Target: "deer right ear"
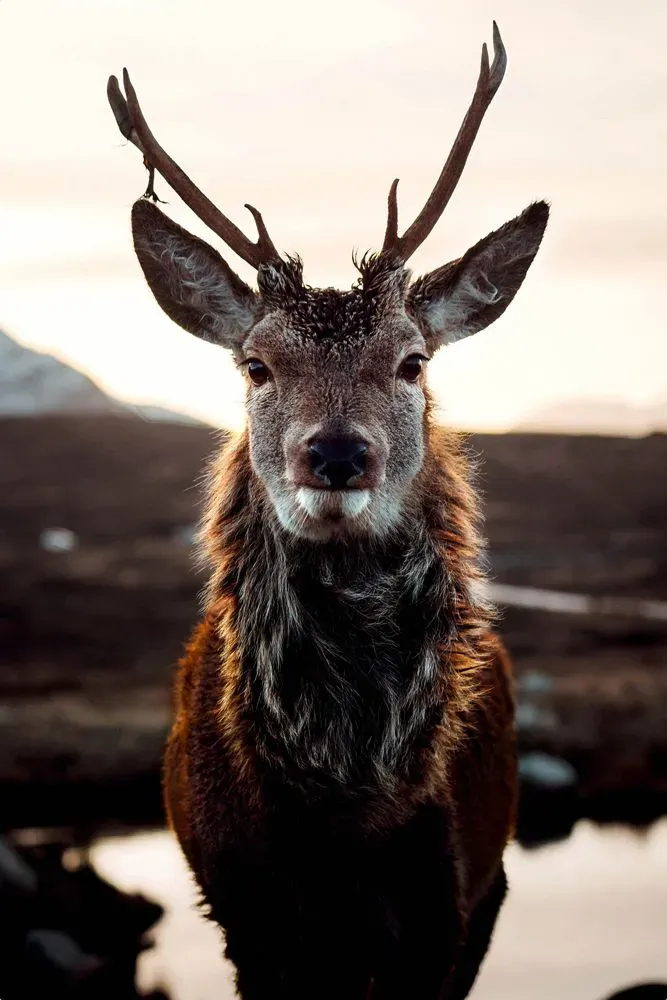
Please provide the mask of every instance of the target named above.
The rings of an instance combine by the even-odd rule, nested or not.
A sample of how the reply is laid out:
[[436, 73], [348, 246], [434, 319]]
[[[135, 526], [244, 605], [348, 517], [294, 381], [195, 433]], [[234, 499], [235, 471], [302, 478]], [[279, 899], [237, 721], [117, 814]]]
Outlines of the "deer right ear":
[[190, 333], [238, 353], [247, 334], [259, 318], [261, 310], [259, 296], [237, 276], [218, 253], [204, 241], [191, 234], [170, 219], [151, 202], [141, 198], [132, 207], [132, 230], [135, 250], [145, 277], [158, 303], [171, 319]]

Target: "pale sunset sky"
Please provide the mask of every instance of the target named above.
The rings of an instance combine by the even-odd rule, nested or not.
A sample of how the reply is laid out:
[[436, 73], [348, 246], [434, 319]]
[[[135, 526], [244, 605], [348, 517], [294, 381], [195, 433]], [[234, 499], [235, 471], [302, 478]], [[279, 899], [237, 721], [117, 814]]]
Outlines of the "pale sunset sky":
[[[504, 430], [537, 418], [550, 427], [614, 429], [636, 434], [667, 423], [667, 4], [649, 0], [561, 0], [547, 4], [526, 0], [342, 0], [322, 5], [309, 0], [177, 0], [0, 0], [0, 83], [3, 142], [0, 157], [0, 327], [25, 344], [57, 354], [122, 399], [158, 403], [225, 425], [238, 425], [242, 412], [243, 383], [223, 351], [197, 341], [167, 320], [147, 289], [131, 246], [128, 210], [147, 182], [139, 153], [119, 135], [106, 99], [106, 78], [128, 66], [150, 124], [160, 141], [219, 206], [254, 238], [246, 200], [261, 208], [277, 247], [303, 254], [308, 282], [348, 287], [355, 278], [350, 251], [377, 247], [383, 238], [387, 186], [398, 176], [400, 220], [407, 225], [432, 187], [475, 87], [482, 41], [491, 42], [492, 18], [497, 18], [508, 52], [508, 74], [485, 120], [462, 180], [444, 218], [411, 263], [417, 273], [448, 261], [538, 197], [552, 202], [552, 217], [544, 244], [514, 304], [490, 329], [436, 357], [430, 379], [447, 420], [470, 427]], [[158, 189], [174, 219], [222, 248], [159, 178]], [[223, 255], [248, 281], [252, 270], [223, 248]]]

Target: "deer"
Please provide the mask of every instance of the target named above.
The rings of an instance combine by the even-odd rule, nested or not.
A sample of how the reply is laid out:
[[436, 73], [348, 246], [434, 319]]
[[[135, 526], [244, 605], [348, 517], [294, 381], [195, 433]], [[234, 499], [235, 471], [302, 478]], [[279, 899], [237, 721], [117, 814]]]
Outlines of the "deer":
[[[149, 288], [164, 312], [186, 331], [229, 350], [246, 380], [246, 427], [227, 440], [210, 467], [200, 543], [210, 572], [200, 619], [178, 665], [174, 685], [174, 719], [165, 750], [163, 787], [167, 817], [196, 881], [207, 914], [221, 929], [241, 1000], [461, 1000], [473, 987], [507, 889], [502, 855], [513, 833], [517, 794], [511, 667], [482, 587], [481, 522], [465, 441], [436, 421], [425, 369], [436, 351], [488, 327], [513, 300], [540, 246], [550, 209], [537, 201], [454, 260], [413, 281], [406, 263], [431, 232], [454, 192], [487, 109], [505, 74], [507, 54], [494, 21], [492, 65], [484, 43], [477, 88], [443, 169], [419, 216], [399, 236], [396, 180], [390, 188], [383, 248], [354, 258], [359, 275], [351, 290], [306, 285], [301, 257], [278, 253], [259, 210], [247, 204], [259, 234], [254, 243], [206, 196], [158, 143], [148, 126], [127, 71], [109, 80], [108, 95], [120, 132], [143, 153], [149, 187], [130, 212], [134, 247]], [[243, 281], [213, 247], [176, 224], [156, 204], [156, 170], [215, 235], [257, 272], [257, 290]]]

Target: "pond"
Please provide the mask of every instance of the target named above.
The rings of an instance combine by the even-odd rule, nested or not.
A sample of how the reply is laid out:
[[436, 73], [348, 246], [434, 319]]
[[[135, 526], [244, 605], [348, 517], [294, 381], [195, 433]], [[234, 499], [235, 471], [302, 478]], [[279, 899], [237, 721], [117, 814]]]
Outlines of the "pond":
[[[470, 1000], [602, 1000], [614, 991], [638, 982], [667, 981], [667, 819], [660, 820], [644, 833], [621, 827], [598, 827], [586, 821], [579, 822], [567, 840], [530, 851], [513, 844], [507, 851], [507, 869], [511, 888], [497, 925], [492, 947]], [[233, 1000], [232, 972], [221, 957], [218, 931], [196, 911], [196, 893], [174, 839], [161, 830], [100, 839], [93, 846], [91, 860], [102, 875], [125, 890], [140, 891], [163, 904], [167, 913], [155, 931], [156, 946], [140, 958], [139, 979], [142, 989], [163, 985], [175, 1000]]]

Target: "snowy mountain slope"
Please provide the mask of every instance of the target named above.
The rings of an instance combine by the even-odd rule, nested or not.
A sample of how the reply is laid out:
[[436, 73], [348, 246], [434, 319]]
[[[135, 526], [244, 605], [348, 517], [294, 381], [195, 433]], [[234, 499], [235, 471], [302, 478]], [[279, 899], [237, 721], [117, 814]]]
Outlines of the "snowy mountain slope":
[[198, 423], [187, 415], [152, 405], [125, 404], [104, 392], [92, 379], [51, 355], [24, 346], [0, 330], [0, 414], [22, 416], [54, 412], [85, 413], [133, 413], [148, 420], [164, 420], [185, 423]]

